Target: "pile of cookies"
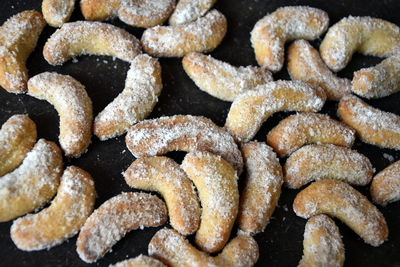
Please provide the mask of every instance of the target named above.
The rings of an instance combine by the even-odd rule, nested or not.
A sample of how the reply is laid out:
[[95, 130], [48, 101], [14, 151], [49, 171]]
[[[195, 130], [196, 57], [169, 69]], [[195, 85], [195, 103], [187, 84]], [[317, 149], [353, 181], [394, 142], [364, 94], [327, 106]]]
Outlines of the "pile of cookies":
[[[52, 104], [60, 116], [59, 145], [37, 137], [36, 124], [26, 115], [13, 115], [0, 129], [0, 222], [14, 220], [10, 230], [12, 240], [19, 249], [27, 251], [49, 249], [77, 234], [77, 253], [82, 260], [89, 263], [99, 260], [131, 230], [171, 224], [155, 233], [148, 246], [148, 256], [140, 255], [114, 266], [253, 266], [259, 258], [259, 248], [253, 236], [264, 231], [277, 205], [283, 185], [291, 189], [298, 189], [312, 183], [299, 192], [293, 203], [293, 210], [299, 216], [308, 220], [304, 232], [304, 254], [298, 266], [344, 266], [344, 247], [339, 230], [330, 216], [343, 221], [368, 244], [378, 247], [388, 239], [388, 226], [382, 214], [367, 198], [351, 186], [370, 186], [371, 199], [380, 206], [400, 199], [400, 162], [396, 162], [377, 174], [369, 159], [351, 148], [357, 135], [363, 142], [384, 148], [400, 150], [400, 116], [371, 107], [360, 98], [380, 98], [400, 91], [400, 28], [390, 22], [370, 17], [347, 17], [330, 27], [328, 14], [320, 9], [303, 6], [281, 7], [258, 21], [251, 32], [251, 41], [259, 67], [236, 67], [206, 55], [220, 44], [227, 31], [227, 20], [221, 12], [212, 8], [216, 0], [180, 0], [175, 7], [175, 0], [139, 1], [111, 0], [80, 0], [80, 7], [86, 21], [67, 22], [76, 4], [73, 0], [43, 0], [42, 14], [36, 11], [24, 11], [9, 18], [0, 28], [0, 86], [11, 93], [24, 93]], [[91, 100], [84, 85], [71, 76], [48, 71], [29, 78], [26, 61], [33, 50], [46, 23], [58, 28], [45, 43], [43, 57], [50, 65], [61, 65], [79, 55], [104, 55], [131, 63], [122, 92], [94, 118]], [[162, 91], [161, 66], [156, 57], [182, 57], [182, 68], [200, 89], [219, 99], [232, 102], [224, 127], [220, 127], [203, 116], [177, 115], [146, 120], [156, 104]], [[145, 192], [125, 192], [111, 198], [94, 210], [96, 194], [93, 178], [85, 171], [75, 166], [63, 167], [63, 157], [79, 157], [89, 149], [93, 132], [101, 141], [125, 134], [126, 146], [136, 159], [122, 174], [127, 184], [134, 189], [159, 193], [161, 197]], [[353, 81], [338, 77], [334, 73], [346, 67], [354, 52], [386, 58], [379, 65], [355, 71]], [[266, 135], [266, 142], [252, 141], [264, 122], [276, 112], [298, 112], [283, 120]], [[115, 16], [128, 25], [146, 28], [140, 40], [125, 30], [98, 20], [106, 20]], [[339, 101], [337, 112], [342, 122], [319, 112], [327, 101]], [[273, 80], [273, 73], [282, 69], [285, 61], [292, 80]], [[187, 152], [181, 164], [164, 155], [171, 151]], [[326, 32], [318, 52], [307, 40], [317, 39]], [[245, 173], [243, 190], [238, 187], [239, 175]], [[294, 41], [290, 45], [285, 59], [285, 42]], [[41, 208], [51, 200], [50, 205], [34, 214], [27, 214]], [[287, 158], [282, 167], [279, 158]], [[239, 229], [235, 235], [232, 231], [236, 225]], [[186, 238], [194, 234], [193, 243]], [[169, 26], [158, 26], [168, 20]]]

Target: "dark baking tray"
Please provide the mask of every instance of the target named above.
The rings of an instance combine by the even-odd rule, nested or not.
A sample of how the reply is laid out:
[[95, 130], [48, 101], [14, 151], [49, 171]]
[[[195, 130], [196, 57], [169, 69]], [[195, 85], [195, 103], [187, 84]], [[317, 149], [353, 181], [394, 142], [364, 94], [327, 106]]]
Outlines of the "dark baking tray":
[[[355, 0], [321, 1], [271, 0], [267, 1], [259, 0], [220, 0], [215, 7], [225, 14], [228, 20], [228, 32], [222, 44], [210, 54], [217, 58], [238, 65], [256, 65], [249, 38], [249, 34], [256, 21], [281, 6], [294, 5], [308, 5], [320, 8], [328, 12], [332, 24], [341, 18], [350, 15], [379, 17], [400, 25], [400, 0], [373, 1]], [[40, 38], [37, 48], [27, 62], [30, 76], [46, 71], [53, 71], [71, 75], [84, 84], [93, 102], [94, 114], [102, 110], [123, 88], [129, 64], [109, 57], [85, 56], [79, 57], [76, 63], [70, 61], [59, 67], [50, 66], [43, 58], [42, 49], [45, 42], [55, 29], [47, 26]], [[181, 68], [181, 59], [160, 59], [163, 70], [163, 80], [164, 88], [158, 103], [150, 117], [155, 118], [163, 115], [184, 114], [202, 115], [210, 118], [219, 125], [223, 126], [230, 104], [214, 98], [199, 90]], [[295, 216], [292, 207], [292, 203], [297, 191], [284, 188], [277, 208], [270, 223], [264, 233], [255, 236], [260, 248], [260, 257], [257, 266], [296, 266], [302, 255], [302, 244], [305, 220]], [[132, 191], [124, 182], [121, 172], [127, 168], [134, 159], [125, 146], [124, 136], [103, 142], [94, 137], [87, 153], [78, 159], [65, 159], [65, 165], [77, 165], [91, 173], [95, 180], [98, 194], [96, 207], [111, 197], [123, 191]], [[389, 241], [377, 248], [365, 244], [359, 237], [340, 221], [335, 220], [339, 226], [346, 249], [346, 266], [400, 266], [400, 203], [394, 203], [384, 208], [379, 207], [387, 219], [390, 231]], [[0, 266], [82, 266], [87, 265], [76, 255], [76, 236], [53, 249], [36, 252], [24, 252], [17, 249], [10, 239], [9, 230], [12, 222], [0, 223]], [[0, 89], [0, 123], [4, 123], [12, 114], [27, 113], [37, 124], [39, 137], [58, 142], [58, 115], [50, 104], [25, 95], [14, 95]], [[134, 257], [141, 253], [147, 254], [147, 245], [153, 235], [159, 228], [148, 228], [130, 232], [120, 241], [96, 265], [105, 266], [127, 258]], [[396, 160], [400, 159], [400, 153], [393, 150], [381, 149], [357, 141], [354, 148], [369, 157], [378, 172], [390, 163], [388, 154]], [[10, 16], [24, 10], [31, 9], [40, 10], [41, 1], [27, 1], [0, 0], [0, 20], [1, 24]], [[348, 67], [338, 75], [351, 78], [353, 72], [359, 68], [376, 64], [381, 59], [355, 55]], [[400, 93], [385, 98], [368, 102], [374, 106], [384, 110], [400, 114]], [[260, 141], [265, 141], [266, 132], [290, 113], [278, 113], [267, 121], [256, 137]], [[144, 30], [127, 26], [116, 19], [109, 22], [127, 30], [139, 38]], [[336, 117], [337, 102], [328, 102], [322, 111]], [[289, 79], [286, 69], [274, 75], [275, 79]], [[83, 19], [78, 6], [70, 20], [74, 21]], [[182, 159], [184, 153], [170, 153], [169, 155], [178, 161]], [[368, 196], [368, 188], [356, 188]], [[318, 48], [320, 39], [312, 43]]]

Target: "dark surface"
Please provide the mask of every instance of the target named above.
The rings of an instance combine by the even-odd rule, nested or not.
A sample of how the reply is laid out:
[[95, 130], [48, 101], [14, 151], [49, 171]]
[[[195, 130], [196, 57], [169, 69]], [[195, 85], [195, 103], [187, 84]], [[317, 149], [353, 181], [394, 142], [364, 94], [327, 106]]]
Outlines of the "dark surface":
[[[347, 15], [367, 15], [382, 18], [400, 25], [400, 0], [374, 1], [352, 0], [344, 1], [248, 0], [238, 1], [220, 0], [216, 6], [228, 19], [228, 34], [220, 46], [211, 54], [217, 58], [238, 65], [256, 65], [250, 42], [249, 34], [256, 21], [279, 7], [287, 5], [308, 5], [320, 8], [328, 12], [332, 24]], [[44, 59], [41, 52], [46, 40], [55, 30], [47, 25], [34, 52], [27, 62], [30, 76], [46, 71], [54, 71], [71, 75], [85, 85], [93, 102], [94, 114], [99, 112], [123, 89], [126, 73], [129, 67], [128, 63], [106, 57], [85, 56], [79, 57], [77, 64], [70, 61], [59, 67], [50, 66]], [[159, 101], [150, 117], [154, 118], [163, 115], [184, 114], [203, 115], [210, 118], [219, 125], [223, 126], [230, 104], [214, 98], [199, 90], [183, 71], [180, 59], [160, 59], [163, 69], [163, 78], [164, 88]], [[297, 191], [284, 188], [279, 204], [270, 223], [264, 233], [255, 236], [260, 248], [259, 266], [296, 266], [302, 255], [302, 244], [305, 220], [295, 216], [292, 210], [292, 203]], [[103, 142], [94, 137], [87, 153], [78, 159], [65, 159], [65, 165], [77, 165], [91, 173], [95, 180], [98, 196], [96, 207], [111, 197], [121, 192], [131, 190], [124, 182], [121, 174], [130, 164], [134, 158], [126, 148], [123, 136]], [[384, 214], [390, 229], [389, 240], [377, 249], [366, 244], [346, 226], [337, 220], [346, 249], [346, 266], [400, 266], [400, 203], [394, 203], [385, 208], [378, 207]], [[48, 251], [32, 252], [24, 252], [17, 249], [10, 238], [9, 229], [12, 222], [0, 223], [0, 266], [85, 266], [75, 251], [76, 237]], [[14, 95], [0, 89], [0, 124], [4, 123], [12, 114], [27, 113], [37, 124], [39, 137], [58, 142], [58, 115], [50, 104], [25, 95]], [[112, 251], [95, 264], [105, 266], [127, 258], [134, 257], [141, 253], [147, 254], [147, 245], [157, 228], [149, 228], [131, 232], [113, 247]], [[387, 150], [364, 144], [357, 140], [354, 148], [368, 156], [378, 172], [391, 163], [383, 153], [391, 155], [396, 160], [400, 159], [400, 153], [393, 150]], [[40, 10], [40, 1], [24, 1], [2, 0], [0, 4], [0, 25], [11, 15], [27, 9]], [[351, 78], [353, 72], [359, 68], [376, 64], [380, 59], [356, 55], [346, 69], [338, 75]], [[381, 109], [399, 114], [400, 93], [385, 98], [367, 102]], [[278, 113], [268, 120], [257, 136], [258, 141], [265, 141], [265, 134], [289, 113]], [[139, 38], [143, 30], [130, 27], [116, 20], [110, 22], [124, 28]], [[337, 103], [328, 102], [324, 108], [324, 112], [336, 117]], [[275, 79], [289, 79], [285, 69], [279, 73], [274, 75]], [[83, 19], [78, 7], [72, 16], [73, 21]], [[182, 153], [171, 153], [175, 159], [181, 160]], [[369, 196], [367, 188], [358, 188], [362, 192]], [[314, 45], [320, 45], [318, 40]]]

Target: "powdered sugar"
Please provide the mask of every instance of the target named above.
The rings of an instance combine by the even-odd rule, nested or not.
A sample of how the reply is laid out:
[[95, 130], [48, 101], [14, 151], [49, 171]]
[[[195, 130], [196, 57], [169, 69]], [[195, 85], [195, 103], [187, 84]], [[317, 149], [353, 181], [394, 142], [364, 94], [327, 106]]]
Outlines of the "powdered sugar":
[[220, 155], [234, 166], [240, 175], [243, 167], [243, 160], [240, 151], [231, 135], [216, 125], [210, 120], [204, 117], [187, 115], [177, 115], [169, 117], [162, 117], [155, 119], [141, 122], [133, 126], [128, 132], [126, 138], [126, 143], [128, 148], [135, 157], [139, 157], [161, 155], [170, 151], [178, 150], [189, 151], [209, 151], [214, 153]]
[[181, 57], [191, 52], [209, 52], [219, 45], [225, 35], [227, 28], [227, 24], [225, 16], [217, 10], [212, 10], [202, 17], [193, 22], [174, 26], [157, 26], [153, 28], [145, 30], [141, 39], [144, 51], [151, 55], [162, 57]]
[[301, 39], [313, 40], [327, 30], [329, 23], [329, 18], [327, 13], [319, 9], [303, 6], [287, 6], [278, 9], [274, 12], [265, 16], [256, 23], [251, 33], [251, 41], [252, 45], [255, 50], [256, 58], [259, 64], [266, 67], [272, 71], [278, 71], [282, 68], [284, 59], [284, 45], [286, 41]]
[[54, 27], [59, 27], [69, 19], [73, 11], [75, 3], [75, 0], [44, 0], [42, 3], [42, 10], [44, 17], [49, 24]]
[[247, 173], [245, 185], [240, 198], [240, 206], [238, 220], [240, 229], [251, 234], [255, 234], [264, 230], [269, 221], [278, 202], [280, 196], [283, 179], [282, 168], [276, 155], [270, 147], [263, 143], [251, 142], [246, 144], [242, 148], [242, 152], [245, 162]]
[[384, 206], [390, 203], [400, 200], [400, 161], [396, 161], [377, 174], [374, 178], [370, 188], [371, 192], [372, 199], [377, 203]]
[[287, 160], [284, 166], [285, 180], [285, 184], [290, 188], [299, 188], [312, 180], [329, 179], [336, 179], [344, 181], [351, 184], [363, 186], [368, 184], [371, 181], [374, 170], [368, 158], [354, 150], [348, 148], [327, 144], [325, 145], [311, 145], [305, 146], [294, 152]]
[[178, 4], [169, 19], [169, 23], [172, 25], [187, 23], [194, 21], [199, 18], [203, 16], [214, 4], [218, 0], [179, 0]]
[[168, 217], [167, 209], [163, 201], [153, 195], [142, 193], [128, 193], [123, 193], [110, 199], [97, 208], [87, 220], [82, 228], [77, 241], [77, 252], [82, 260], [89, 263], [94, 262], [105, 254], [117, 242], [128, 232], [134, 229], [161, 225], [165, 223]]
[[86, 91], [84, 86], [72, 77], [67, 75], [63, 75], [55, 73], [46, 72], [37, 75], [31, 78], [28, 83], [28, 94], [42, 100], [46, 100], [56, 108], [60, 117], [60, 143], [67, 156], [78, 157], [85, 152], [90, 143], [92, 132], [92, 103]]
[[189, 76], [196, 84], [200, 89], [220, 99], [228, 101], [233, 101], [235, 97], [242, 93], [250, 90], [254, 90], [256, 86], [273, 80], [271, 73], [264, 68], [259, 68], [251, 66], [243, 67], [235, 67], [227, 63], [199, 53], [190, 53], [184, 57], [182, 62], [184, 69]]
[[161, 67], [157, 59], [152, 58], [146, 55], [138, 55], [133, 61], [127, 75], [124, 90], [102, 111], [96, 117], [94, 127], [95, 134], [103, 141], [121, 134], [128, 130], [129, 127], [148, 116], [157, 102], [162, 89], [161, 74]]
[[252, 139], [263, 123], [273, 114], [280, 111], [317, 111], [321, 109], [325, 102], [326, 96], [322, 88], [300, 81], [281, 81], [270, 82], [263, 85], [259, 85], [255, 90], [249, 91], [242, 94], [237, 97], [232, 104], [228, 114], [225, 126], [229, 132], [233, 135], [235, 139], [241, 142], [246, 142]]
[[26, 156], [21, 166], [12, 172], [5, 175], [0, 179], [0, 221], [7, 221], [16, 217], [23, 215], [36, 209], [43, 205], [52, 198], [56, 191], [59, 184], [59, 179], [61, 174], [62, 162], [61, 153], [58, 147], [53, 143], [40, 139], [31, 151]]
[[77, 56], [89, 54], [113, 56], [122, 60], [130, 62], [140, 53], [140, 44], [136, 37], [130, 34], [126, 31], [110, 24], [98, 22], [80, 21], [75, 22], [66, 23], [49, 38], [46, 43], [43, 52], [44, 56], [48, 63], [55, 65], [61, 65], [66, 61]]

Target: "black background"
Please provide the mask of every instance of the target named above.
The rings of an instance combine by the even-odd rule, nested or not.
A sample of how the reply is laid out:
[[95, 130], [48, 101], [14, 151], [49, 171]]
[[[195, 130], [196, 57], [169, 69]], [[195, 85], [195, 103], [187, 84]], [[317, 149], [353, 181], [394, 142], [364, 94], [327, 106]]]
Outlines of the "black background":
[[[215, 6], [228, 18], [228, 32], [222, 44], [211, 54], [216, 58], [229, 62], [234, 65], [256, 65], [250, 42], [250, 32], [257, 20], [279, 7], [289, 5], [308, 5], [320, 8], [328, 12], [332, 24], [341, 18], [350, 15], [379, 17], [400, 25], [400, 1], [396, 0], [371, 1], [357, 0], [336, 1], [256, 0], [220, 0]], [[70, 61], [59, 67], [50, 66], [43, 58], [42, 51], [45, 41], [56, 29], [46, 26], [36, 49], [27, 62], [30, 76], [46, 71], [54, 71], [72, 76], [85, 85], [92, 100], [95, 115], [103, 109], [123, 88], [129, 64], [109, 57], [87, 56], [79, 57], [76, 63]], [[210, 118], [221, 127], [224, 123], [230, 104], [216, 99], [197, 89], [181, 67], [181, 59], [160, 59], [163, 70], [162, 74], [164, 87], [158, 103], [150, 117], [154, 118], [162, 115], [185, 114], [202, 115]], [[279, 204], [265, 232], [256, 236], [260, 249], [259, 266], [296, 266], [302, 255], [302, 244], [305, 220], [295, 216], [291, 206], [297, 191], [284, 188]], [[78, 159], [65, 159], [65, 166], [74, 164], [88, 171], [94, 177], [98, 195], [96, 207], [111, 197], [123, 191], [132, 191], [124, 182], [121, 174], [134, 159], [125, 146], [124, 136], [103, 142], [94, 137], [87, 153]], [[346, 249], [346, 266], [400, 266], [400, 203], [393, 203], [384, 208], [379, 207], [385, 216], [390, 230], [389, 241], [377, 248], [367, 245], [345, 225], [337, 220]], [[76, 252], [76, 236], [53, 249], [37, 252], [24, 252], [17, 249], [10, 239], [9, 230], [12, 222], [0, 223], [0, 266], [82, 266], [87, 264], [80, 260]], [[27, 113], [36, 122], [39, 137], [58, 142], [58, 115], [50, 104], [25, 95], [14, 95], [0, 89], [0, 123], [4, 123], [12, 114]], [[127, 258], [134, 257], [141, 253], [147, 254], [147, 244], [158, 228], [148, 228], [130, 232], [112, 248], [111, 252], [94, 264], [101, 266], [105, 266]], [[364, 144], [357, 140], [354, 148], [369, 157], [378, 172], [391, 163], [383, 153], [391, 155], [396, 160], [400, 159], [400, 153], [393, 150], [381, 149]], [[12, 15], [24, 10], [33, 9], [40, 10], [41, 1], [24, 1], [0, 0], [0, 25]], [[360, 68], [378, 63], [381, 59], [356, 55], [347, 68], [338, 75], [351, 78], [354, 71]], [[367, 102], [380, 109], [400, 114], [400, 93], [385, 98]], [[260, 141], [265, 141], [266, 133], [289, 113], [278, 113], [267, 121], [256, 137]], [[140, 39], [143, 30], [126, 25], [116, 19], [110, 22], [124, 28]], [[336, 117], [337, 102], [328, 102], [322, 111]], [[78, 4], [70, 21], [82, 20]], [[275, 79], [289, 79], [286, 69], [274, 75]], [[183, 158], [183, 153], [169, 153], [169, 155], [179, 161]], [[368, 188], [356, 188], [368, 196]], [[320, 39], [312, 43], [318, 48]]]

